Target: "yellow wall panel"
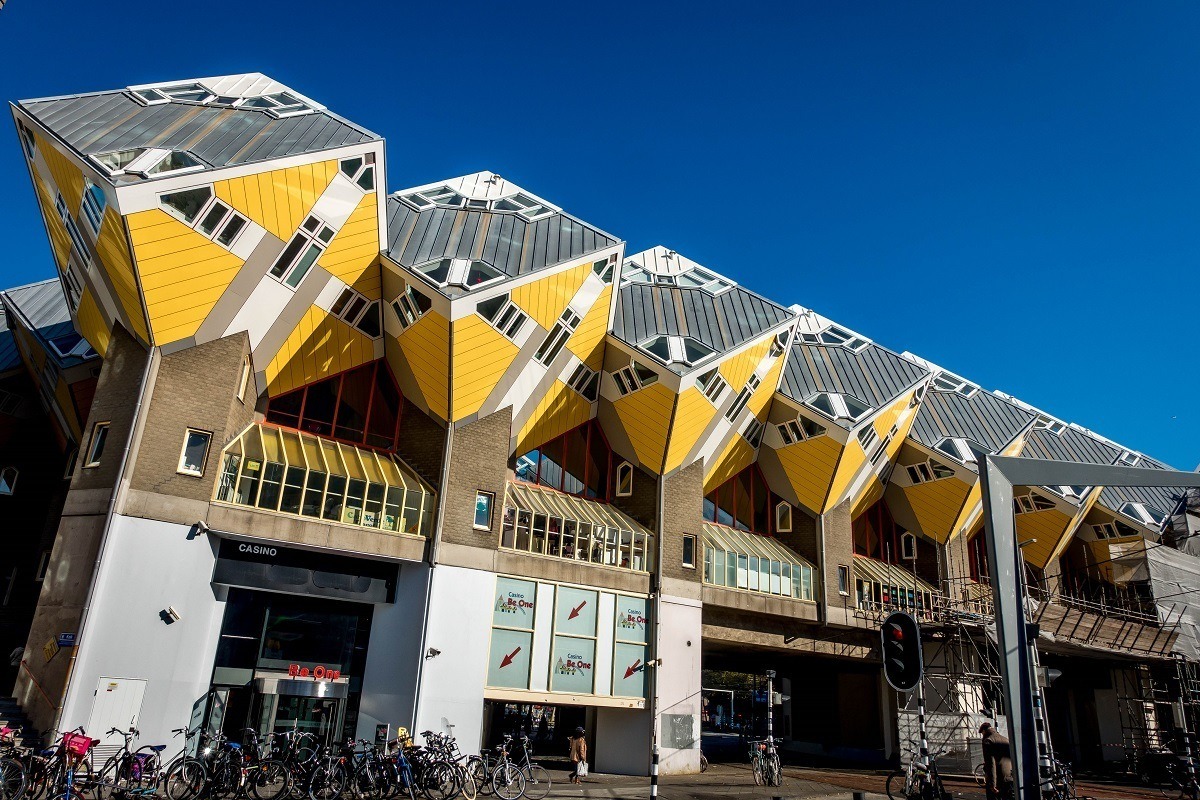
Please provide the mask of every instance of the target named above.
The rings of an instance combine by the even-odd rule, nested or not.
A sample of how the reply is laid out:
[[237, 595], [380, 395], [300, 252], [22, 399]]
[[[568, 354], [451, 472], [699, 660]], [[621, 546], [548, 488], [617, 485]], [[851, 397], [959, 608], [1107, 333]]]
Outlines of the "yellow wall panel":
[[69, 386], [65, 380], [60, 377], [53, 391], [55, 400], [67, 422], [70, 438], [76, 442], [81, 442], [82, 423], [76, 410]]
[[844, 449], [835, 472], [827, 502], [827, 507], [821, 510], [826, 511], [841, 500], [856, 475], [867, 461], [867, 456], [856, 438], [852, 437]]
[[448, 381], [450, 365], [449, 352], [449, 322], [435, 311], [429, 311], [397, 338], [404, 361], [404, 367], [413, 377], [430, 412], [442, 420], [448, 419]]
[[776, 359], [764, 377], [759, 387], [752, 395], [747, 405], [753, 415], [761, 421], [766, 421], [766, 412], [777, 388], [785, 359], [781, 357]]
[[697, 387], [693, 386], [686, 390], [679, 396], [671, 429], [664, 472], [668, 473], [682, 466], [685, 458], [692, 450], [718, 411]]
[[[373, 192], [365, 195], [317, 262], [332, 274], [349, 284], [354, 285], [365, 271], [375, 263], [380, 251], [378, 218], [377, 195]], [[377, 293], [370, 299], [378, 299]]]
[[894, 484], [888, 495], [890, 502], [902, 503], [908, 507], [919, 524], [919, 532], [940, 543], [945, 543], [955, 528], [960, 512], [972, 489], [970, 485], [955, 477], [951, 477], [905, 487]]
[[105, 212], [100, 233], [97, 240], [97, 250], [117, 295], [117, 299], [133, 327], [133, 333], [145, 341], [149, 340], [147, 326], [123, 224], [120, 215], [110, 206]]
[[787, 476], [800, 502], [811, 511], [818, 513], [823, 511], [843, 448], [841, 444], [829, 436], [821, 436], [776, 449], [776, 453]]
[[851, 505], [851, 517], [856, 518], [863, 513], [883, 497], [884, 487], [876, 474], [869, 479], [858, 493]]
[[268, 392], [273, 396], [374, 360], [374, 347], [371, 339], [314, 304], [308, 311], [267, 367]]
[[719, 366], [720, 373], [735, 391], [740, 391], [746, 381], [754, 372], [763, 358], [768, 353], [773, 336], [767, 336], [758, 342], [748, 347], [740, 353], [722, 362]]
[[643, 466], [657, 474], [662, 467], [675, 395], [673, 391], [660, 383], [656, 383], [632, 393], [616, 401], [613, 406], [634, 449], [636, 457]]
[[603, 289], [593, 305], [584, 316], [576, 330], [569, 339], [566, 347], [590, 368], [599, 371], [603, 366], [604, 344], [608, 326], [608, 319], [613, 289], [611, 283]]
[[514, 289], [510, 294], [510, 299], [545, 329], [549, 329], [559, 317], [591, 271], [592, 267], [590, 262], [573, 268], [561, 271]]
[[455, 422], [478, 411], [519, 352], [519, 348], [479, 316], [472, 314], [453, 323], [453, 367], [452, 417]]
[[[63, 197], [69, 212], [72, 216], [77, 216], [81, 208], [84, 179], [81, 169], [71, 160], [58, 151], [35, 132], [36, 148], [42, 155], [48, 167], [58, 191]], [[52, 193], [50, 209], [54, 210], [53, 195]]]
[[[879, 413], [872, 425], [881, 440], [885, 438], [893, 425], [897, 422], [902, 412], [907, 408], [912, 394], [906, 394], [892, 403], [889, 407]], [[896, 440], [901, 445], [903, 436], [897, 435]]]
[[971, 521], [973, 516], [981, 506], [982, 500], [981, 486], [977, 477], [975, 477], [961, 508], [949, 532], [947, 541], [951, 540], [960, 534], [965, 526]]
[[522, 429], [518, 437], [516, 453], [524, 453], [585, 423], [591, 416], [591, 405], [587, 400], [560, 381], [556, 381], [538, 404], [532, 416]]
[[193, 335], [243, 264], [239, 258], [159, 209], [152, 209], [129, 216], [130, 236], [155, 343], [161, 345]]
[[216, 182], [213, 189], [218, 197], [284, 241], [290, 238], [337, 173], [337, 160], [331, 160], [302, 166], [282, 169]]
[[1056, 509], [1015, 515], [1018, 541], [1037, 539], [1021, 549], [1027, 562], [1044, 569], [1059, 541], [1069, 529], [1072, 518]]
[[105, 356], [110, 339], [111, 332], [90, 290], [85, 289], [82, 294], [76, 316], [80, 333], [98, 354]]
[[734, 434], [722, 454], [712, 463], [705, 480], [704, 491], [708, 494], [730, 478], [736, 475], [752, 463], [755, 456], [755, 449], [740, 435]]
[[30, 170], [38, 197], [39, 204], [47, 229], [54, 259], [60, 270], [65, 270], [71, 247], [71, 241], [64, 225], [56, 210], [54, 196], [52, 191], [35, 171]]

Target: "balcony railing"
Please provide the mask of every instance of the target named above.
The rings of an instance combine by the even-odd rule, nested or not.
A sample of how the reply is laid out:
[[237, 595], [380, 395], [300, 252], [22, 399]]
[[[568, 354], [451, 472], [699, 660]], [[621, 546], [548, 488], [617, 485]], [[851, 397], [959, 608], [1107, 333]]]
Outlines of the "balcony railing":
[[437, 494], [395, 456], [264, 424], [252, 424], [224, 449], [215, 501], [267, 511], [409, 535], [428, 535], [431, 529]]

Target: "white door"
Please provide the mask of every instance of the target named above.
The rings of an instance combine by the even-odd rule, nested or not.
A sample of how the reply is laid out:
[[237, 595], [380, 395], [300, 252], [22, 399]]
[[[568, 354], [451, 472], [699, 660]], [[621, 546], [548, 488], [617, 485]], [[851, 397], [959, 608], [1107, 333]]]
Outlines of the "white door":
[[85, 730], [92, 738], [101, 740], [94, 753], [94, 767], [99, 770], [110, 755], [119, 749], [124, 739], [117, 735], [107, 736], [106, 732], [112, 728], [124, 731], [137, 726], [147, 680], [139, 679], [102, 677], [98, 680], [91, 714]]

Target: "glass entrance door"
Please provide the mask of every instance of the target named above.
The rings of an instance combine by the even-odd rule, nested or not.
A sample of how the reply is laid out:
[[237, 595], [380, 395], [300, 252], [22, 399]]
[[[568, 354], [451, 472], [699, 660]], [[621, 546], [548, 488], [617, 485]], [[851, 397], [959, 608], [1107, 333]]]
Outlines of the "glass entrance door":
[[326, 698], [278, 695], [263, 695], [259, 731], [295, 731], [314, 735], [320, 744], [333, 744], [337, 733], [341, 730], [344, 705], [340, 698]]

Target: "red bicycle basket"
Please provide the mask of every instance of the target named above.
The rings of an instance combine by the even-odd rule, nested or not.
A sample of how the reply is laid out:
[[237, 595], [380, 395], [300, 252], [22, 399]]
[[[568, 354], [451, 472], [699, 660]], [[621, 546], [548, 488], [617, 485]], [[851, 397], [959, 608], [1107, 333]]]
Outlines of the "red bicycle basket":
[[89, 736], [70, 733], [63, 735], [62, 746], [72, 755], [81, 757], [87, 754], [93, 746], [94, 740]]

